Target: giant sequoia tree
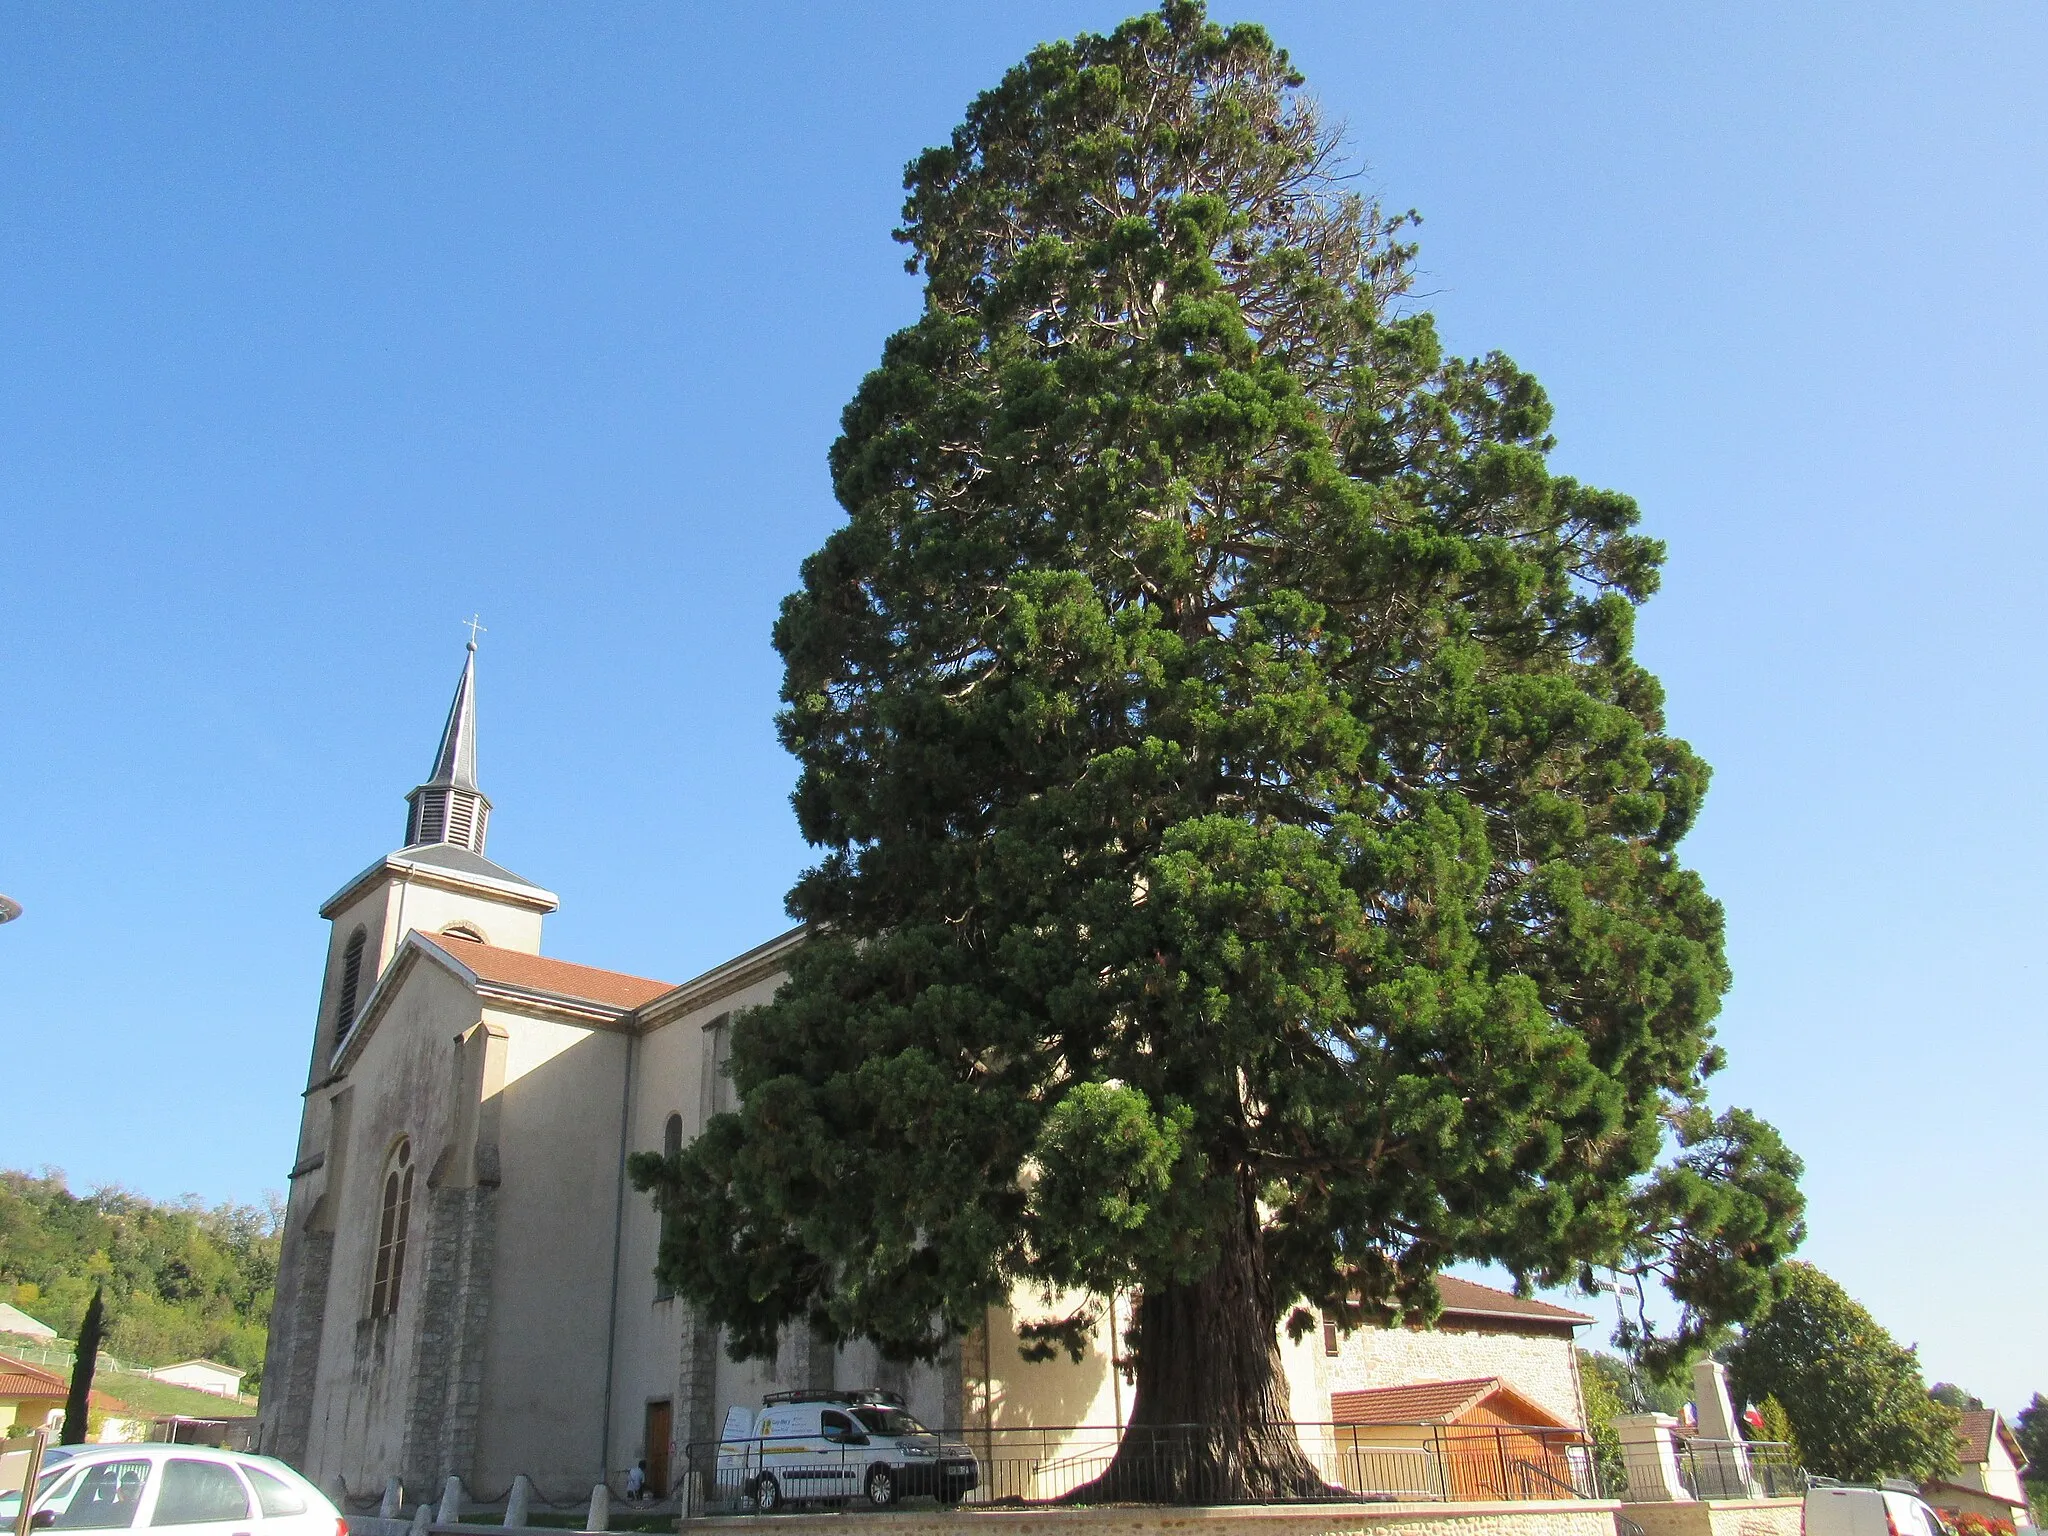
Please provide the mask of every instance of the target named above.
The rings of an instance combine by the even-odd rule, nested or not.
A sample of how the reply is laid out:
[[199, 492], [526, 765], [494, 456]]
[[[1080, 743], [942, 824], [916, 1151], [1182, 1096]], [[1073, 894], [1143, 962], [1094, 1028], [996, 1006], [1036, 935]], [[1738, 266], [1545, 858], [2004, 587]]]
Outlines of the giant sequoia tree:
[[[736, 1355], [768, 1354], [789, 1324], [927, 1359], [1017, 1288], [1136, 1295], [1134, 1425], [1204, 1425], [1162, 1482], [1156, 1459], [1119, 1459], [1095, 1494], [1298, 1491], [1315, 1483], [1289, 1435], [1275, 1331], [1324, 1308], [1346, 1325], [1432, 1311], [1441, 1267], [1479, 1258], [1548, 1284], [1604, 1262], [1663, 1274], [1697, 1327], [1754, 1313], [1797, 1229], [1796, 1164], [1761, 1123], [1701, 1108], [1724, 969], [1719, 908], [1674, 855], [1705, 789], [1706, 767], [1664, 729], [1659, 684], [1631, 658], [1631, 622], [1661, 563], [1629, 499], [1550, 474], [1547, 398], [1505, 357], [1447, 357], [1426, 315], [1409, 310], [1406, 227], [1348, 189], [1329, 134], [1286, 59], [1257, 27], [1219, 28], [1178, 0], [1115, 31], [1037, 49], [908, 172], [904, 230], [926, 302], [849, 404], [830, 464], [847, 521], [808, 562], [776, 628], [802, 831], [823, 853], [789, 898], [812, 932], [779, 998], [736, 1024], [730, 1069], [742, 1102], [676, 1159], [634, 1162], [669, 1217], [662, 1272], [722, 1325]], [[1087, 1324], [1084, 1315], [1043, 1320], [1048, 1344]]]

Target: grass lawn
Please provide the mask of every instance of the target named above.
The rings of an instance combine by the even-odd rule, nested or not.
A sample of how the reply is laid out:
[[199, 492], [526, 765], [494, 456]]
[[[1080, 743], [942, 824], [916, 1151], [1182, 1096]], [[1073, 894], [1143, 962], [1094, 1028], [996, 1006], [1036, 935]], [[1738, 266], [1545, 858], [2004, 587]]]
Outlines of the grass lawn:
[[95, 1374], [93, 1385], [95, 1390], [119, 1401], [143, 1416], [174, 1414], [197, 1418], [225, 1418], [254, 1416], [257, 1406], [134, 1373], [102, 1371]]

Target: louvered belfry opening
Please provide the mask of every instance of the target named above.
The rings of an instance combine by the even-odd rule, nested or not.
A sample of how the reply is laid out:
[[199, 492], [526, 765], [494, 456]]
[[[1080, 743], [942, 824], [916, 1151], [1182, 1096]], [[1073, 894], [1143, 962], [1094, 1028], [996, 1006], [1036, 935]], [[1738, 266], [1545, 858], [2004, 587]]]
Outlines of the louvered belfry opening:
[[475, 646], [471, 644], [428, 781], [411, 792], [406, 838], [407, 846], [447, 844], [481, 855], [484, 851], [490, 803], [477, 786], [475, 776], [476, 733], [475, 710]]

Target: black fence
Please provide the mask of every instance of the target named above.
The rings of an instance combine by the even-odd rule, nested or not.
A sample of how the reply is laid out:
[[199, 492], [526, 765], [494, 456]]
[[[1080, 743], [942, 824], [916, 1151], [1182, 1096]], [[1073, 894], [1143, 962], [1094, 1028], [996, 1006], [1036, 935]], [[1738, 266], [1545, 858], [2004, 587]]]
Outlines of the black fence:
[[1694, 1437], [1678, 1439], [1667, 1457], [1641, 1444], [1624, 1447], [1619, 1467], [1611, 1467], [1603, 1480], [1614, 1498], [1653, 1502], [1673, 1497], [1675, 1493], [1701, 1500], [1801, 1497], [1809, 1479], [1790, 1445], [1778, 1442], [1726, 1441]]
[[878, 1503], [913, 1497], [976, 1505], [1043, 1505], [1090, 1493], [1104, 1501], [1212, 1504], [1304, 1502], [1440, 1502], [1568, 1500], [1606, 1497], [1589, 1441], [1575, 1431], [1533, 1426], [1294, 1423], [1273, 1426], [1274, 1450], [1303, 1457], [1314, 1476], [1278, 1493], [1202, 1426], [1051, 1426], [943, 1431], [909, 1455], [869, 1443], [847, 1445], [809, 1437], [751, 1437], [693, 1444], [685, 1450], [687, 1513], [730, 1513], [800, 1504]]

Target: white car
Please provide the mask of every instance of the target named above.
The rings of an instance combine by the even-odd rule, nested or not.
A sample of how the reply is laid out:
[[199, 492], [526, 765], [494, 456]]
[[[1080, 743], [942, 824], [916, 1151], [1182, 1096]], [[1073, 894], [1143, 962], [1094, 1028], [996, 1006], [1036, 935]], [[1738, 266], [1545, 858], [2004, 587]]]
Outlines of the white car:
[[347, 1524], [333, 1504], [294, 1469], [271, 1458], [194, 1446], [155, 1444], [108, 1444], [76, 1448], [61, 1464], [38, 1476], [30, 1525], [36, 1532], [176, 1527], [183, 1536], [347, 1536]]

